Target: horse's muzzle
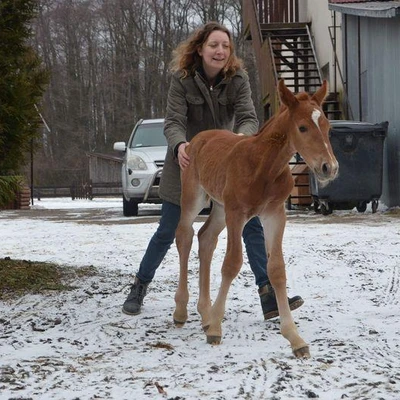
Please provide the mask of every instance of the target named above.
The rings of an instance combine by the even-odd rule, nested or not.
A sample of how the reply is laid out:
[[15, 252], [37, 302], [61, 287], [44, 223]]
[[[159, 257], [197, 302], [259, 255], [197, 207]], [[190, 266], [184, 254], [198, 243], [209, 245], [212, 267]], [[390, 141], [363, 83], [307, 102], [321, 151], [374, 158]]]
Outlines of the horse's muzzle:
[[322, 162], [318, 167], [313, 170], [313, 172], [320, 184], [324, 186], [337, 177], [339, 169], [339, 166], [336, 160], [332, 162]]

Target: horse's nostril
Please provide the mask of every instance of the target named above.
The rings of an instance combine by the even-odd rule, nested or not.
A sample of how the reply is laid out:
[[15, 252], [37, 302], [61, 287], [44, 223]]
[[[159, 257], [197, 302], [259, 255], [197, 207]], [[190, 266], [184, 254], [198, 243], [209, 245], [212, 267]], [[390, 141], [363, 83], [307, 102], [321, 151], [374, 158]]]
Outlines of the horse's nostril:
[[324, 175], [327, 175], [329, 173], [330, 169], [328, 164], [326, 163], [325, 162], [322, 166], [322, 171]]

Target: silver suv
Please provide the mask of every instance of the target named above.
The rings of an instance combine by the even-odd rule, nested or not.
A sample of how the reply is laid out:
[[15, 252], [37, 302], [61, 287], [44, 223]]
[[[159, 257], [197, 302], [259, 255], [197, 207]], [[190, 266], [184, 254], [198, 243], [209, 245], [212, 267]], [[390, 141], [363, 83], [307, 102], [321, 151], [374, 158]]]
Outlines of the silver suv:
[[158, 193], [159, 183], [167, 150], [167, 143], [163, 132], [164, 126], [164, 119], [152, 119], [144, 120], [142, 119], [137, 122], [132, 132], [127, 145], [123, 142], [115, 142], [113, 146], [114, 150], [124, 152], [122, 168], [123, 208], [123, 212], [124, 216], [134, 216], [138, 215], [138, 203], [161, 203]]

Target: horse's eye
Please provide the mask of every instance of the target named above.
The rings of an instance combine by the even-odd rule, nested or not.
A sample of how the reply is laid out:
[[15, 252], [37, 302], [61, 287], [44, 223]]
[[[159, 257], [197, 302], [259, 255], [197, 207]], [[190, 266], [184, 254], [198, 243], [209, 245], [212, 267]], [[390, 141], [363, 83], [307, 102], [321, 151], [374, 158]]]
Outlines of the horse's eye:
[[306, 133], [307, 129], [305, 126], [300, 126], [299, 128], [300, 132], [304, 133], [305, 131]]

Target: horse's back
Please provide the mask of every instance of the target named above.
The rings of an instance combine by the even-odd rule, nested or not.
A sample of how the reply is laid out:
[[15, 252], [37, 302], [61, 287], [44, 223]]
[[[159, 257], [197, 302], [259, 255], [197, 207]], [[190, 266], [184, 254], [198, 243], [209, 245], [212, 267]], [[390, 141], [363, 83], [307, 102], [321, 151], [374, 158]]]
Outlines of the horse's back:
[[196, 135], [191, 141], [187, 151], [190, 157], [195, 157], [202, 160], [202, 162], [215, 158], [220, 161], [227, 156], [230, 151], [238, 142], [242, 140], [245, 136], [239, 136], [228, 130], [219, 130], [216, 129], [210, 130], [203, 131]]
[[230, 155], [236, 144], [242, 140], [245, 136], [239, 136], [228, 130], [207, 130], [199, 133], [192, 139], [186, 151], [190, 157], [189, 169], [192, 171], [190, 175], [193, 177], [196, 176], [199, 183], [208, 194], [213, 198], [220, 201], [222, 193], [226, 180], [226, 174], [230, 163], [231, 165]]

